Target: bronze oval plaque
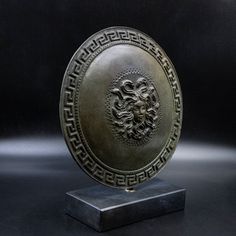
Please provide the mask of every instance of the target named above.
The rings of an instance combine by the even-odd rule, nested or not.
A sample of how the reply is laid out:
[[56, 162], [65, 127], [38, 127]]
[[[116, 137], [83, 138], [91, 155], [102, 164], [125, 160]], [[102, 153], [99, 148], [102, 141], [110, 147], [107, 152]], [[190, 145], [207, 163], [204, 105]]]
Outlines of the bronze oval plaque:
[[74, 159], [86, 173], [101, 183], [114, 187], [127, 188], [141, 183], [155, 176], [170, 158], [174, 151], [180, 135], [182, 116], [182, 99], [180, 87], [176, 72], [170, 60], [158, 44], [147, 35], [135, 29], [124, 27], [112, 27], [100, 31], [93, 35], [80, 46], [73, 56], [66, 70], [61, 90], [60, 111], [61, 126], [68, 147]]

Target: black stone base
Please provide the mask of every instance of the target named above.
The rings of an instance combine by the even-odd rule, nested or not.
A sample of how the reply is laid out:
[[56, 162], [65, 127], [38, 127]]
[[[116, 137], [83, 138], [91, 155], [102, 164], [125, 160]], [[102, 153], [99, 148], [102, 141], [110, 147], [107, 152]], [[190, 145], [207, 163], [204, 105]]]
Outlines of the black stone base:
[[137, 187], [134, 192], [111, 188], [100, 185], [93, 186], [88, 188], [73, 191], [66, 193], [66, 213], [86, 224], [98, 231], [103, 231], [142, 220], [166, 214], [175, 211], [184, 209], [185, 201], [185, 189], [177, 187], [159, 179], [155, 179]]

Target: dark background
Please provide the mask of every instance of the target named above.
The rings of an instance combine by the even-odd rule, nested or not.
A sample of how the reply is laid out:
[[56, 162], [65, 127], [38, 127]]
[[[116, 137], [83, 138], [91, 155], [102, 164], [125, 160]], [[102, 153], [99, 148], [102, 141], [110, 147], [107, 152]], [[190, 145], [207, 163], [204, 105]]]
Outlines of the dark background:
[[[92, 34], [106, 27], [121, 25], [136, 28], [146, 33], [159, 43], [175, 65], [182, 88], [184, 105], [184, 117], [180, 148], [176, 155], [176, 161], [169, 165], [162, 175], [167, 179], [189, 189], [189, 196], [186, 209], [187, 219], [180, 215], [160, 218], [119, 230], [116, 235], [121, 232], [134, 233], [137, 227], [142, 234], [147, 228], [150, 235], [155, 235], [156, 226], [163, 233], [185, 235], [203, 234], [208, 235], [235, 235], [234, 223], [229, 219], [235, 219], [235, 180], [235, 142], [235, 94], [236, 84], [235, 80], [236, 52], [236, 1], [232, 0], [128, 0], [79, 0], [33, 0], [0, 0], [0, 68], [1, 73], [0, 88], [1, 113], [0, 118], [0, 182], [2, 195], [0, 209], [3, 214], [0, 220], [0, 235], [55, 235], [59, 224], [61, 234], [94, 234], [90, 229], [76, 222], [73, 227], [65, 230], [60, 222], [62, 213], [64, 192], [90, 183], [90, 179], [79, 170], [70, 157], [64, 144], [60, 130], [58, 105], [60, 94], [60, 88], [64, 72], [71, 57], [80, 44]], [[208, 189], [212, 192], [204, 195]], [[56, 184], [59, 178], [61, 185]], [[191, 141], [191, 146], [185, 146]], [[208, 145], [214, 142], [215, 146]], [[200, 214], [197, 219], [196, 212]], [[215, 207], [220, 205], [222, 209]], [[186, 159], [180, 158], [185, 155]], [[41, 231], [37, 228], [39, 224]], [[26, 208], [21, 208], [23, 204]], [[169, 225], [173, 230], [169, 230]]]
[[55, 1], [48, 0], [32, 1], [0, 0], [0, 56], [1, 72], [0, 89], [1, 111], [0, 122], [1, 136], [32, 133], [60, 133], [58, 110], [61, 83], [65, 69], [71, 57], [80, 44], [97, 31], [110, 26], [122, 25], [136, 28], [148, 34], [161, 45], [171, 59], [176, 68], [182, 87], [184, 102], [184, 109], [183, 138], [215, 138], [225, 142], [230, 142], [230, 138], [234, 138], [235, 114], [235, 99], [236, 31], [236, 2], [228, 0], [188, 1], [190, 0], [120, 1], [91, 0], [69, 1], [65, 0]]

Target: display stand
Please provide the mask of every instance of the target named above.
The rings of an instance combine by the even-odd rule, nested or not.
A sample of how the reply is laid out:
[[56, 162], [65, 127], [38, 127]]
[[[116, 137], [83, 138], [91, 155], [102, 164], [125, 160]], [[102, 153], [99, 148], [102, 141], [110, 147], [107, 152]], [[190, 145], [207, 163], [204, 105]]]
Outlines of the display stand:
[[186, 190], [168, 183], [155, 177], [154, 179], [133, 189], [118, 189], [107, 187], [102, 185], [98, 185], [86, 188], [68, 192], [66, 195], [66, 213], [98, 231], [104, 231], [135, 222], [146, 219], [162, 215], [176, 211], [183, 210], [185, 205], [185, 194]]

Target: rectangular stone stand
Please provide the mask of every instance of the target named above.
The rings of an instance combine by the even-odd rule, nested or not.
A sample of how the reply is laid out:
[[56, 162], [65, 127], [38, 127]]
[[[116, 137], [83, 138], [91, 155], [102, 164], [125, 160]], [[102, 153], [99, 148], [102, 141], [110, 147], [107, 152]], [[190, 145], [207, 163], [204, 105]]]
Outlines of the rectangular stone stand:
[[102, 185], [98, 185], [69, 192], [66, 195], [66, 213], [70, 215], [100, 232], [142, 220], [166, 214], [172, 212], [184, 209], [185, 201], [185, 189], [172, 185], [159, 179], [154, 179], [146, 183], [137, 187], [134, 192], [126, 192], [125, 190], [106, 187]]

